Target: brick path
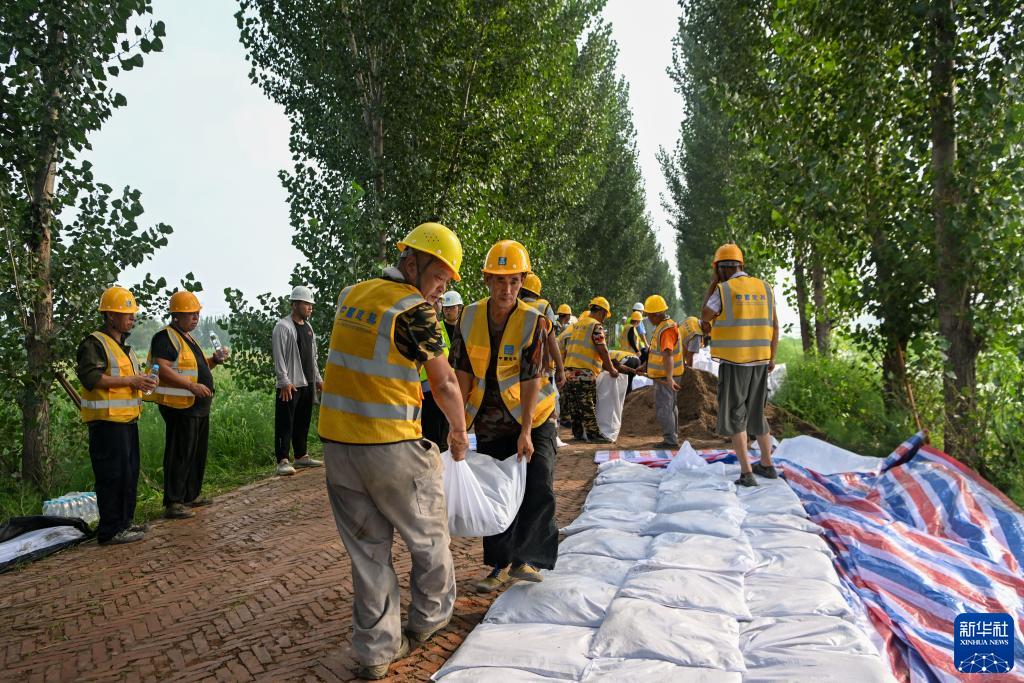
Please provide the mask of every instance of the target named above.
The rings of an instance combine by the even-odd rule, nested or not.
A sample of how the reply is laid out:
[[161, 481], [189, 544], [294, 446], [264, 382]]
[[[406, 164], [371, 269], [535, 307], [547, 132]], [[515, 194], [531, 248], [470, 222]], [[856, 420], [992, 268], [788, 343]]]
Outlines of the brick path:
[[[188, 681], [353, 681], [355, 664], [350, 651], [351, 585], [349, 562], [331, 517], [321, 469], [286, 478], [269, 479], [219, 497], [213, 507], [202, 509], [193, 520], [153, 523], [144, 543], [100, 548], [92, 542], [0, 577], [0, 679], [23, 681], [161, 680]], [[460, 590], [451, 627], [424, 648], [394, 666], [392, 680], [428, 680], [482, 617], [492, 600]], [[555, 483], [560, 527], [576, 517], [596, 470], [592, 462], [593, 448], [570, 447], [560, 450]], [[463, 587], [481, 574], [481, 546], [478, 539], [453, 539], [457, 583]], [[407, 599], [410, 561], [403, 544], [396, 538], [394, 564], [402, 579], [403, 597]]]

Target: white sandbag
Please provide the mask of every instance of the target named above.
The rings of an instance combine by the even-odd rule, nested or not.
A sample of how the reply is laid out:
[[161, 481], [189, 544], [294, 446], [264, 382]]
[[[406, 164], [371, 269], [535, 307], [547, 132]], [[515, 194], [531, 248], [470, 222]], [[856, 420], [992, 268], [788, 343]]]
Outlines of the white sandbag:
[[602, 434], [613, 441], [617, 439], [621, 426], [623, 407], [628, 384], [628, 377], [624, 374], [619, 374], [617, 378], [612, 378], [607, 372], [601, 371], [596, 380], [596, 400], [595, 413], [598, 426]]
[[746, 577], [745, 594], [748, 606], [752, 614], [757, 617], [811, 615], [835, 616], [852, 621], [854, 617], [849, 605], [838, 588], [828, 582], [809, 579], [804, 579], [796, 583], [789, 577], [752, 572]]
[[607, 683], [619, 682], [624, 683], [741, 683], [743, 674], [708, 668], [684, 667], [662, 660], [632, 659], [594, 659], [584, 674], [583, 683], [593, 683], [599, 681]]
[[484, 623], [513, 624], [533, 623], [596, 627], [601, 624], [609, 605], [616, 594], [617, 586], [588, 578], [582, 581], [580, 576], [551, 576], [539, 583], [521, 582], [512, 585], [497, 598], [484, 617]]
[[686, 471], [685, 474], [666, 475], [659, 485], [659, 493], [672, 494], [696, 490], [706, 490], [736, 492], [736, 486], [732, 480], [718, 476], [695, 475], [690, 471]]
[[447, 683], [492, 683], [497, 680], [506, 683], [546, 683], [571, 680], [575, 679], [557, 678], [540, 675], [526, 670], [503, 667], [478, 667], [474, 668], [463, 669], [448, 673], [441, 679], [436, 673], [431, 680]]
[[619, 592], [619, 597], [629, 597], [645, 600], [669, 607], [684, 609], [696, 609], [723, 614], [742, 621], [748, 621], [753, 618], [745, 602], [743, 573], [712, 572], [687, 569], [663, 568], [639, 563], [627, 576]]
[[630, 533], [639, 533], [655, 516], [653, 512], [640, 512], [615, 508], [599, 508], [584, 511], [569, 525], [561, 529], [562, 534], [570, 535], [592, 529], [617, 530]]
[[779, 655], [784, 656], [793, 652], [818, 651], [876, 656], [877, 652], [866, 636], [857, 626], [837, 617], [814, 615], [802, 615], [789, 617], [759, 618], [740, 626], [740, 646], [748, 663], [762, 664], [777, 660]]
[[739, 499], [733, 492], [713, 490], [689, 490], [676, 493], [663, 492], [657, 497], [656, 511], [663, 514], [695, 510], [706, 510], [713, 511], [740, 507]]
[[832, 474], [848, 472], [878, 473], [883, 462], [882, 458], [863, 456], [807, 435], [801, 435], [784, 439], [774, 453], [772, 457], [795, 463], [809, 470], [823, 474]]
[[597, 476], [595, 480], [595, 486], [615, 483], [636, 482], [648, 482], [657, 484], [662, 480], [663, 470], [651, 468], [641, 464], [631, 463], [620, 459], [602, 463], [599, 467]]
[[500, 460], [472, 451], [467, 452], [465, 460], [456, 462], [452, 458], [449, 450], [442, 454], [445, 496], [447, 501], [449, 533], [453, 536], [488, 536], [498, 534], [506, 530], [515, 518], [524, 496], [526, 480], [526, 461], [513, 456]]
[[795, 681], [817, 681], [833, 683], [855, 682], [860, 683], [888, 683], [895, 680], [887, 668], [878, 656], [871, 656], [808, 651], [803, 653], [793, 652], [770, 663], [751, 664], [743, 678], [744, 683], [791, 683]]
[[640, 482], [629, 482], [618, 484], [610, 484], [592, 488], [582, 508], [588, 510], [603, 508], [615, 508], [640, 512], [653, 512], [657, 502], [658, 487], [650, 483]]
[[625, 560], [599, 555], [576, 553], [558, 554], [554, 570], [542, 570], [542, 574], [546, 577], [557, 577], [572, 576], [580, 580], [588, 580], [599, 581], [616, 586], [621, 585], [629, 571], [634, 565], [636, 560]]
[[748, 514], [743, 523], [743, 528], [776, 529], [784, 530], [786, 529], [802, 531], [809, 533], [821, 534], [825, 531], [817, 524], [801, 516], [786, 514], [766, 513], [768, 514]]
[[763, 551], [776, 551], [790, 549], [803, 549], [812, 550], [823, 553], [829, 557], [834, 557], [834, 553], [820, 535], [797, 530], [774, 528], [766, 528], [746, 527], [743, 531], [753, 548]]
[[741, 508], [727, 508], [714, 511], [702, 510], [695, 510], [665, 514], [657, 514], [645, 523], [639, 533], [643, 535], [657, 535], [665, 533], [693, 533], [732, 538], [741, 535], [741, 524], [746, 514]]
[[604, 621], [594, 638], [589, 655], [594, 658], [656, 659], [668, 661], [684, 666], [716, 668], [731, 671], [744, 671], [745, 667], [742, 655], [738, 647], [738, 623], [728, 616], [703, 611], [674, 609], [646, 601], [629, 598], [616, 598], [612, 603]]
[[663, 567], [689, 568], [717, 572], [747, 572], [758, 566], [758, 559], [746, 538], [742, 535], [736, 538], [724, 538], [699, 534], [667, 533], [655, 537], [651, 543], [645, 564]]
[[651, 542], [651, 538], [614, 530], [592, 529], [568, 537], [559, 544], [559, 555], [571, 553], [597, 555], [626, 560], [639, 560], [646, 557]]
[[705, 470], [710, 467], [706, 460], [699, 455], [693, 448], [688, 440], [683, 442], [676, 454], [671, 460], [665, 469], [667, 477], [677, 472], [691, 470]]
[[823, 581], [839, 587], [840, 581], [831, 558], [826, 554], [815, 550], [803, 548], [786, 548], [773, 551], [758, 550], [754, 551], [758, 559], [757, 573], [787, 577], [794, 580], [809, 579]]
[[791, 514], [804, 517], [808, 516], [799, 499], [796, 495], [782, 479], [771, 484], [761, 485], [757, 487], [741, 487], [737, 492], [742, 506], [752, 514]]
[[[579, 680], [590, 662], [587, 653], [596, 630], [592, 628], [543, 624], [484, 624], [477, 625], [468, 635], [462, 644], [435, 675], [435, 680], [442, 679], [451, 672], [467, 669], [490, 668], [512, 668], [554, 678]], [[499, 675], [487, 680], [505, 680]]]

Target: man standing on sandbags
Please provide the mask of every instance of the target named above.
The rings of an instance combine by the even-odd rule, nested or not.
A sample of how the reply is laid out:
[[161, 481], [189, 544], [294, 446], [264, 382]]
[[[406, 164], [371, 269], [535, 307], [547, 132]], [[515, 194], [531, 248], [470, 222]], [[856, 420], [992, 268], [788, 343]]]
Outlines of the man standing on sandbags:
[[553, 418], [557, 393], [546, 375], [543, 358], [550, 322], [535, 308], [517, 298], [531, 265], [526, 247], [513, 240], [501, 240], [490, 248], [482, 272], [491, 296], [465, 307], [460, 327], [462, 342], [456, 353], [455, 368], [466, 405], [466, 419], [474, 427], [479, 452], [501, 460], [515, 456], [527, 461], [525, 494], [517, 515], [506, 532], [483, 538], [484, 563], [493, 568], [487, 576], [473, 584], [480, 593], [498, 589], [511, 578], [539, 583], [542, 579], [538, 569], [553, 569], [557, 555], [558, 533], [554, 520], [555, 500], [553, 489], [557, 430]]
[[[381, 276], [346, 287], [340, 294], [334, 321], [319, 417], [319, 435], [323, 441], [328, 494], [339, 533], [351, 559], [353, 587], [353, 653], [360, 666], [357, 676], [375, 681], [386, 676], [391, 663], [409, 654], [411, 642], [423, 644], [450, 622], [456, 594], [439, 449], [422, 437], [419, 366], [425, 367], [434, 398], [450, 422], [449, 443], [454, 461], [464, 460], [468, 445], [463, 405], [456, 378], [445, 354], [434, 307], [452, 279], [458, 280], [463, 251], [454, 232], [437, 223], [423, 223], [397, 244], [401, 252], [397, 267], [386, 268]], [[401, 625], [399, 583], [390, 559], [394, 530], [398, 530], [412, 557], [411, 596], [404, 636]]]
[[605, 328], [601, 323], [611, 315], [608, 300], [599, 295], [590, 302], [587, 318], [582, 317], [573, 327], [566, 341], [565, 362], [567, 381], [565, 387], [565, 404], [575, 440], [593, 443], [613, 443], [600, 432], [596, 417], [596, 380], [602, 369], [606, 370], [612, 378], [618, 377], [618, 373], [610, 359], [606, 343]]
[[[718, 397], [718, 433], [730, 437], [741, 467], [741, 475], [736, 484], [744, 486], [757, 486], [755, 474], [771, 479], [778, 476], [771, 459], [772, 437], [764, 415], [767, 399], [767, 378], [774, 368], [779, 332], [773, 289], [762, 280], [751, 277], [743, 271], [744, 260], [742, 252], [737, 245], [729, 243], [719, 247], [713, 259], [713, 277], [702, 312], [703, 328], [711, 333], [711, 356], [719, 360]], [[751, 467], [747, 452], [747, 433], [756, 434], [762, 460]]]
[[663, 433], [663, 440], [654, 448], [679, 449], [677, 394], [680, 388], [678, 382], [684, 372], [683, 349], [677, 323], [669, 316], [667, 303], [662, 296], [655, 294], [647, 297], [644, 304], [645, 314], [654, 328], [646, 369], [647, 374], [654, 382], [654, 398], [656, 417]]

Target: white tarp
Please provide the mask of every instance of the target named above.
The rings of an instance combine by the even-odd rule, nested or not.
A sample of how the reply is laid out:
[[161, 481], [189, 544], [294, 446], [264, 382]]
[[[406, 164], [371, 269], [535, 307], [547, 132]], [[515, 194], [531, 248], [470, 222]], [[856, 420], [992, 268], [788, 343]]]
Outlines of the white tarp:
[[617, 440], [620, 431], [624, 401], [628, 384], [628, 378], [624, 373], [613, 379], [607, 372], [601, 371], [596, 380], [596, 405], [595, 410], [597, 422], [602, 435], [613, 441]]
[[845, 472], [878, 472], [883, 459], [859, 455], [808, 435], [801, 435], [785, 439], [780, 443], [773, 455], [775, 459], [789, 461], [816, 472], [827, 475]]
[[442, 456], [444, 488], [447, 505], [449, 531], [452, 536], [480, 537], [498, 534], [507, 529], [515, 518], [524, 496], [526, 480], [526, 462], [513, 455], [502, 461], [470, 450], [464, 460], [456, 462], [452, 459], [450, 451], [445, 451]]

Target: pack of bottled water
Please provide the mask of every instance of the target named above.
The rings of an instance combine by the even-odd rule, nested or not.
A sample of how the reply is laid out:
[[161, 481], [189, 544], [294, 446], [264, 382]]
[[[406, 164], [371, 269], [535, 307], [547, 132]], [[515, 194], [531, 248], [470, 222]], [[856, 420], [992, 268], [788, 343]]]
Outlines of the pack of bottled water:
[[43, 503], [43, 515], [81, 518], [89, 525], [99, 520], [99, 514], [95, 492], [71, 492], [54, 499], [48, 500]]

